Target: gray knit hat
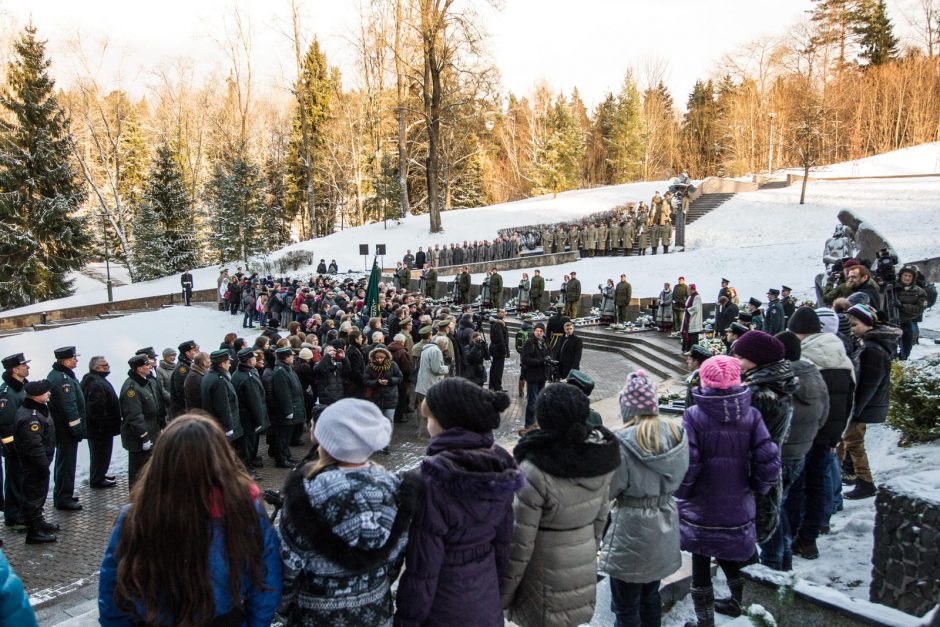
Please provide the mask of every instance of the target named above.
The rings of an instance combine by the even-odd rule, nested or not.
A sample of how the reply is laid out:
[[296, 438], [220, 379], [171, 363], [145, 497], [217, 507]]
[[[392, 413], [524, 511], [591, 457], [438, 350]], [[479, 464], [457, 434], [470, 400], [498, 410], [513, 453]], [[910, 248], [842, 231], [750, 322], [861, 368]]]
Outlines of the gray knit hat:
[[315, 426], [314, 435], [318, 443], [330, 456], [338, 461], [355, 464], [363, 463], [375, 452], [388, 446], [391, 439], [392, 425], [373, 402], [358, 399], [346, 398], [333, 403], [322, 412]]

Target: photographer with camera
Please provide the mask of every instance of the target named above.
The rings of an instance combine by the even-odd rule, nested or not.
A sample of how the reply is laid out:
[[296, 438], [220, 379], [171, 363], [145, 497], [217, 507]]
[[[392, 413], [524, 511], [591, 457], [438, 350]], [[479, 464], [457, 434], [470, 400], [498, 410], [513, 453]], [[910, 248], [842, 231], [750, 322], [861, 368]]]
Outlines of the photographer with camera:
[[524, 428], [519, 431], [520, 436], [535, 428], [535, 406], [537, 397], [545, 386], [552, 368], [556, 362], [552, 359], [550, 349], [545, 340], [545, 326], [541, 323], [537, 323], [522, 350], [521, 357], [521, 362], [527, 387], [527, 397]]
[[473, 331], [470, 341], [465, 354], [465, 367], [464, 377], [482, 387], [486, 382], [486, 370], [484, 362], [490, 359], [488, 348], [481, 332]]
[[916, 322], [921, 319], [923, 312], [928, 308], [928, 296], [925, 290], [916, 284], [918, 270], [916, 266], [906, 265], [901, 270], [898, 276], [898, 285], [894, 292], [898, 304], [899, 322], [902, 332], [899, 349], [901, 360], [907, 360], [912, 349]]

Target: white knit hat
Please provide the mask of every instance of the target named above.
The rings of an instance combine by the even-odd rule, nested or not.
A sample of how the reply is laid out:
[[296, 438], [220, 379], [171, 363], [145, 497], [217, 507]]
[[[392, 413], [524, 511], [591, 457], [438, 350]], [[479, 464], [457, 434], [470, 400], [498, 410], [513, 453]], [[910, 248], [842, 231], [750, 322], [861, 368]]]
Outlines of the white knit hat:
[[346, 398], [331, 404], [320, 415], [315, 425], [314, 434], [318, 443], [331, 457], [341, 462], [356, 464], [364, 463], [375, 452], [388, 446], [391, 439], [392, 425], [374, 403], [360, 399]]

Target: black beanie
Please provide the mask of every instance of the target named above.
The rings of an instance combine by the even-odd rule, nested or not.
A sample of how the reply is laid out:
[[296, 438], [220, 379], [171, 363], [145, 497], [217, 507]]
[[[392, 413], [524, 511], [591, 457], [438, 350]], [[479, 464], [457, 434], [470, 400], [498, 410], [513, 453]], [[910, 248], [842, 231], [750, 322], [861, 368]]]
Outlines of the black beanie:
[[800, 359], [801, 355], [801, 342], [798, 336], [793, 331], [784, 331], [775, 335], [784, 345], [785, 349], [785, 359], [789, 361], [796, 361]]
[[822, 326], [816, 311], [810, 307], [804, 306], [797, 309], [790, 318], [787, 328], [794, 333], [810, 335], [820, 333]]
[[460, 377], [446, 378], [432, 386], [427, 393], [425, 399], [433, 416], [444, 429], [459, 428], [481, 433], [489, 432], [499, 427], [502, 412], [510, 406], [509, 396], [502, 392], [493, 392]]
[[590, 413], [590, 403], [588, 397], [575, 386], [565, 383], [555, 383], [545, 387], [538, 396], [535, 409], [536, 419], [541, 429], [564, 434], [575, 431], [571, 436], [575, 439], [583, 439], [585, 435], [585, 425]]

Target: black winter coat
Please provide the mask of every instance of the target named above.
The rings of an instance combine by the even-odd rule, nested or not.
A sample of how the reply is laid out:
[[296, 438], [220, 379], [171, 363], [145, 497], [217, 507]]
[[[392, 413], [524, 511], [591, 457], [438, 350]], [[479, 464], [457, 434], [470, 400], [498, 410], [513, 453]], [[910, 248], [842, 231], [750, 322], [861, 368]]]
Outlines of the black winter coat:
[[739, 313], [739, 307], [730, 301], [727, 305], [716, 309], [715, 318], [715, 331], [716, 335], [720, 335], [724, 333], [731, 323], [735, 321]]
[[879, 325], [861, 337], [862, 345], [858, 355], [857, 386], [855, 392], [855, 405], [851, 421], [868, 424], [883, 423], [886, 419], [888, 407], [891, 362], [897, 354], [897, 347], [901, 332], [900, 328], [886, 325]]
[[488, 349], [486, 343], [482, 341], [470, 343], [465, 354], [465, 362], [466, 366], [463, 375], [467, 379], [481, 386], [485, 383], [487, 374], [484, 362], [487, 358]]
[[[385, 363], [391, 366], [386, 370], [378, 371], [367, 365], [365, 371], [366, 397], [382, 410], [396, 409], [398, 401], [398, 387], [401, 382], [402, 376], [400, 369], [388, 355]], [[385, 385], [380, 385], [379, 379], [384, 379], [389, 382]]]
[[184, 381], [184, 391], [185, 407], [186, 411], [197, 409], [202, 409], [201, 390], [201, 383], [205, 373], [191, 367]]
[[108, 373], [101, 373], [92, 371], [85, 374], [81, 382], [82, 390], [85, 396], [86, 406], [86, 429], [88, 438], [104, 438], [113, 437], [120, 434], [121, 426], [121, 412], [120, 403], [117, 394], [112, 385], [106, 378]]
[[201, 383], [201, 393], [202, 409], [212, 415], [230, 440], [236, 440], [244, 435], [241, 422], [237, 396], [229, 372], [214, 365], [206, 374]]
[[256, 368], [240, 364], [232, 377], [232, 383], [237, 395], [239, 411], [239, 416], [243, 431], [247, 434], [261, 431], [267, 428], [270, 424], [268, 419], [264, 388]]
[[490, 327], [490, 340], [489, 351], [491, 356], [495, 358], [504, 358], [509, 356], [509, 335], [507, 325], [502, 321], [493, 321]]
[[317, 381], [318, 403], [324, 405], [329, 405], [343, 398], [344, 396], [344, 381], [341, 363], [336, 363], [330, 355], [324, 355], [318, 363], [314, 366], [313, 371], [315, 377]]
[[363, 398], [364, 392], [364, 382], [365, 360], [362, 350], [358, 345], [352, 344], [346, 348], [346, 358], [344, 363], [345, 391], [346, 396], [358, 398]]
[[578, 336], [573, 334], [570, 336], [563, 336], [557, 340], [555, 351], [555, 359], [559, 361], [558, 370], [559, 378], [566, 379], [570, 371], [580, 369], [580, 362], [583, 350], [583, 340]]
[[544, 338], [538, 341], [533, 333], [524, 346], [521, 355], [521, 364], [523, 369], [525, 381], [529, 383], [541, 383], [546, 381], [548, 377], [548, 366], [545, 362], [546, 358], [550, 357], [550, 350], [548, 345]]

